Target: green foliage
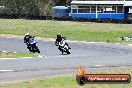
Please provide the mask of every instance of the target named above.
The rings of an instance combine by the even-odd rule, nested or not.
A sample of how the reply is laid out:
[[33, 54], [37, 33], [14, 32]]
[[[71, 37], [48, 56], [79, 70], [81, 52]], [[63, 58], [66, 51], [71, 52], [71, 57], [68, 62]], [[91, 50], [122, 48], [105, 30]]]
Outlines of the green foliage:
[[60, 0], [55, 4], [58, 6], [65, 6], [66, 5], [66, 1], [68, 0]]
[[3, 0], [3, 4], [5, 7], [5, 13], [10, 14], [24, 14], [39, 15], [40, 14], [40, 10], [38, 4], [38, 0]]
[[0, 0], [0, 6], [5, 6], [5, 11], [3, 11], [7, 14], [26, 14], [39, 16], [40, 15], [51, 15], [52, 11], [52, 7], [56, 5], [56, 3], [59, 5], [66, 5], [66, 1], [68, 0]]

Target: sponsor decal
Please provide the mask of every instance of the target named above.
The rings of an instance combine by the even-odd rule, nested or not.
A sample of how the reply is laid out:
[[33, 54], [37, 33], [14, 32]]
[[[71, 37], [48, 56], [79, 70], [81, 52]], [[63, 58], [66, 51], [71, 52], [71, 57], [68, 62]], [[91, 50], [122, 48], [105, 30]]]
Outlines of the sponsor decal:
[[110, 83], [112, 84], [115, 83], [113, 84], [118, 83], [122, 83], [120, 84], [125, 83], [130, 83], [131, 81], [131, 76], [128, 74], [86, 74], [86, 72], [82, 66], [80, 66], [78, 70], [78, 72], [76, 76], [76, 80], [79, 85], [81, 85], [93, 83]]

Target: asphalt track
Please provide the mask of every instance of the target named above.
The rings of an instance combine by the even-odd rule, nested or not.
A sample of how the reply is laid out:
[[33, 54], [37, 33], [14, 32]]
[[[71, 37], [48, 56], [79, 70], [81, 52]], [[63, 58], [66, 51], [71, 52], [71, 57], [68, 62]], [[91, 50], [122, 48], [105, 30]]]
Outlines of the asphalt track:
[[[0, 83], [17, 81], [34, 79], [39, 78], [43, 78], [49, 76], [59, 75], [64, 74], [75, 74], [78, 67], [81, 65], [88, 71], [100, 70], [112, 68], [117, 67], [123, 67], [132, 66], [132, 47], [131, 45], [115, 44], [105, 43], [79, 42], [73, 42], [67, 41], [68, 43], [71, 47], [71, 54], [69, 55], [61, 55], [61, 53], [54, 44], [54, 41], [50, 41], [42, 39], [36, 39], [38, 43], [38, 47], [40, 48], [41, 53], [40, 55], [45, 57], [32, 58], [28, 58], [8, 59], [0, 59]], [[0, 37], [0, 51], [22, 52], [29, 52], [26, 48], [25, 44], [23, 43], [23, 39], [19, 38], [9, 37]]]

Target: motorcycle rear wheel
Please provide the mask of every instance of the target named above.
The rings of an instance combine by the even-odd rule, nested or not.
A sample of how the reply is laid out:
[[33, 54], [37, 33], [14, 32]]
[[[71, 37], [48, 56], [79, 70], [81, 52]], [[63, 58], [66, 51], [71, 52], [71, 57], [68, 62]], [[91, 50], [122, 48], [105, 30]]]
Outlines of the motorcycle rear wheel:
[[67, 55], [68, 54], [71, 54], [69, 50], [66, 50]]

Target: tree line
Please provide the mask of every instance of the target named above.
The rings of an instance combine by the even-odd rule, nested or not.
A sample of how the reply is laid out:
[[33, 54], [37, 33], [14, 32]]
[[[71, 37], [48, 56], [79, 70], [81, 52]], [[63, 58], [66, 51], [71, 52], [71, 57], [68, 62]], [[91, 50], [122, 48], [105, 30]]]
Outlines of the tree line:
[[72, 0], [0, 0], [0, 13], [5, 14], [26, 14], [38, 16], [44, 15], [42, 16], [51, 15], [52, 13], [52, 7], [58, 5], [66, 5], [64, 6], [68, 5], [68, 3]]

